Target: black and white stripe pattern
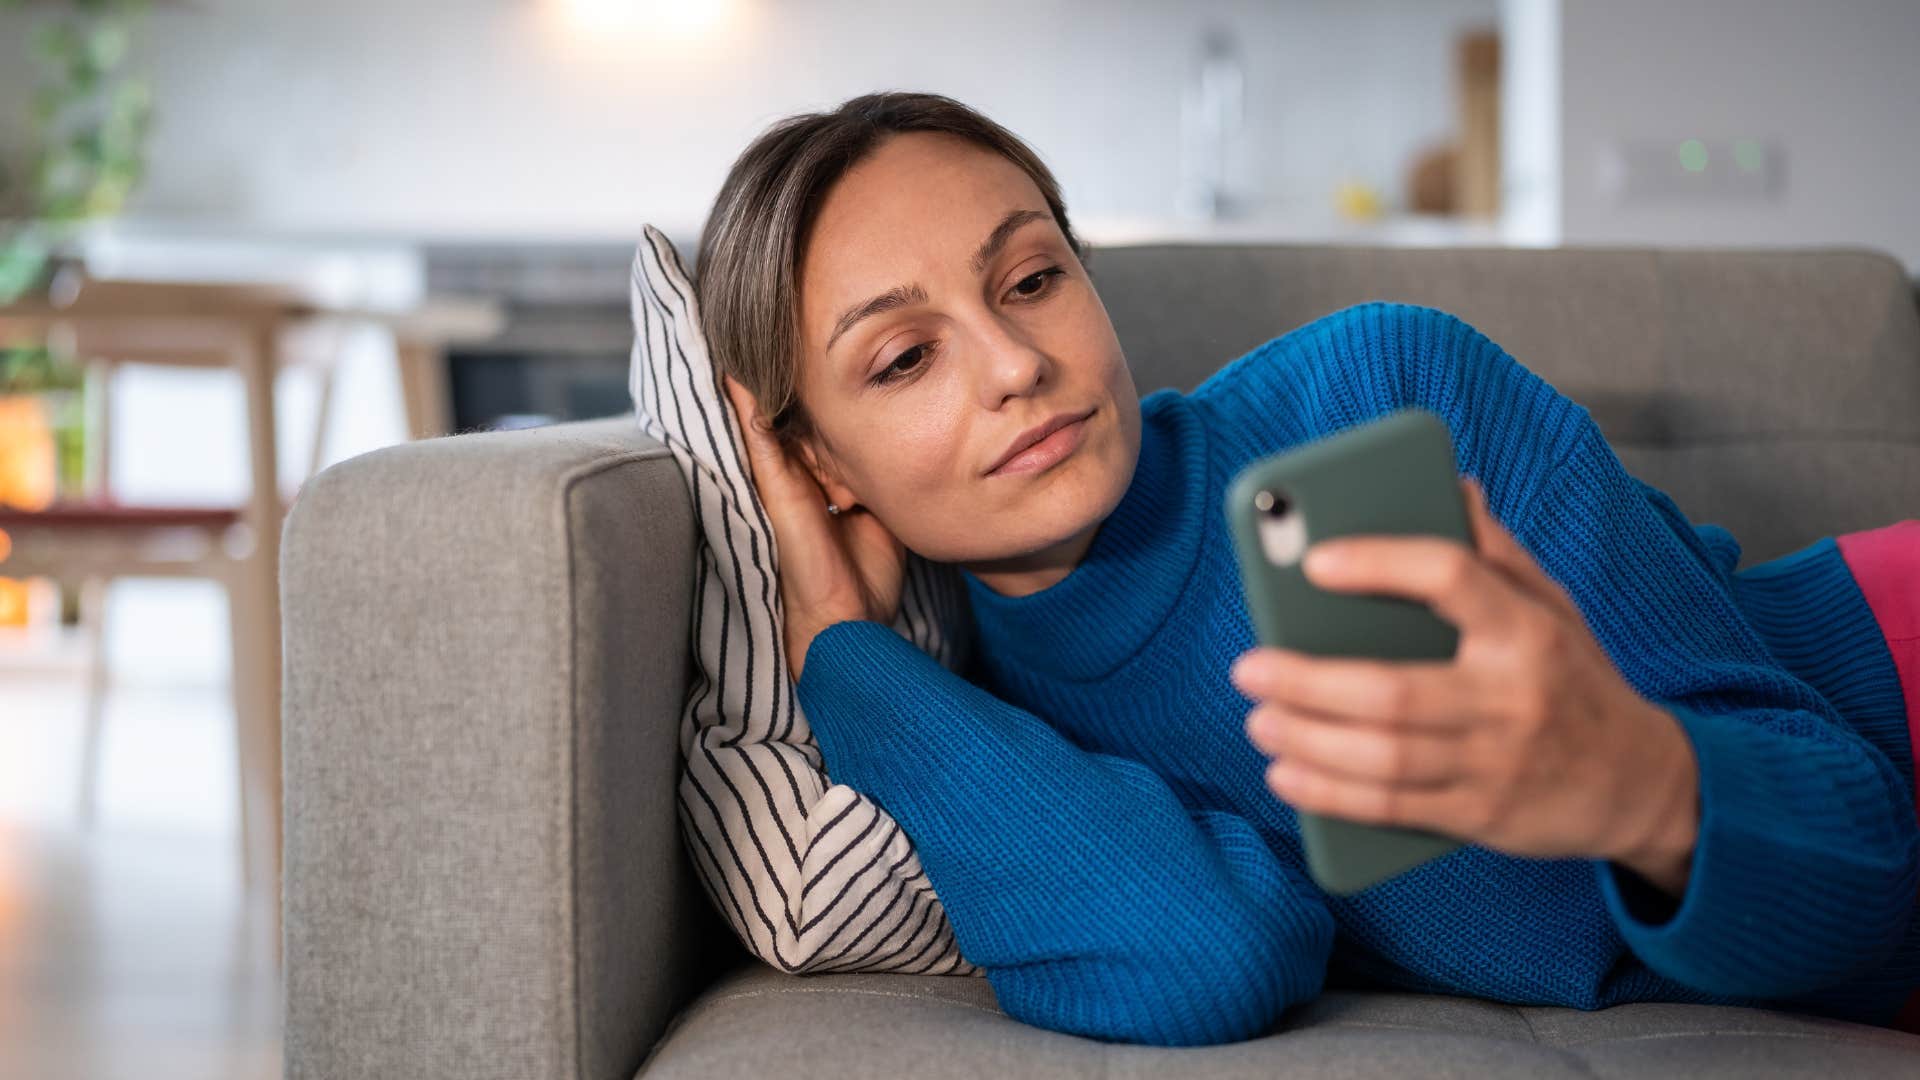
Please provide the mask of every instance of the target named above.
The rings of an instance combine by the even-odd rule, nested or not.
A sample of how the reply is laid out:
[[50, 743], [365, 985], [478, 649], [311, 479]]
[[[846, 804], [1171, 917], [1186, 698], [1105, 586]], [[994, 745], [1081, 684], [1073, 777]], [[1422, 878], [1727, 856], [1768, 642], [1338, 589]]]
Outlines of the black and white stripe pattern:
[[[827, 777], [817, 744], [796, 700], [783, 645], [783, 621], [773, 531], [755, 489], [735, 417], [710, 362], [689, 277], [668, 238], [649, 224], [636, 253], [629, 290], [636, 337], [631, 357], [630, 389], [643, 431], [668, 446], [685, 474], [700, 533], [691, 642], [697, 662], [681, 725], [682, 775], [678, 794], [682, 836], [709, 896], [753, 954], [780, 969], [795, 973], [884, 972], [984, 974], [960, 955], [947, 919], [907, 835], [878, 804]], [[955, 569], [909, 555], [902, 611], [894, 627], [950, 670], [962, 670], [969, 618], [964, 585]]]

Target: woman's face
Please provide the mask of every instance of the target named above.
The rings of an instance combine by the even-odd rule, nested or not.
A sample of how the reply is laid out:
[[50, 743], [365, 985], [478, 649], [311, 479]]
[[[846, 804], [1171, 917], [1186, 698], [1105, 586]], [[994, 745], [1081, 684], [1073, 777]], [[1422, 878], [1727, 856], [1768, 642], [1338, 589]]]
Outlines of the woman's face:
[[[800, 453], [833, 502], [867, 507], [906, 547], [930, 560], [965, 564], [1003, 594], [1024, 595], [1065, 577], [1130, 484], [1140, 441], [1139, 398], [1107, 312], [1030, 177], [1001, 155], [953, 135], [913, 132], [893, 136], [839, 179], [820, 207], [800, 265], [802, 358], [798, 390], [819, 434]], [[1053, 446], [1078, 440], [1069, 453], [1049, 463], [1022, 457], [995, 469], [1022, 434], [1060, 415], [1082, 416]]]

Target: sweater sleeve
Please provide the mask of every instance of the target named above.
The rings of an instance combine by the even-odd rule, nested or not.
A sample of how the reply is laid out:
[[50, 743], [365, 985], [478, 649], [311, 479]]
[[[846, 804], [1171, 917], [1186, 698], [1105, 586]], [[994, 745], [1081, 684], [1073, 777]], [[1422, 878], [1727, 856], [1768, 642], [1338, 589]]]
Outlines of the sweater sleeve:
[[1445, 312], [1403, 305], [1365, 304], [1297, 332], [1302, 348], [1327, 358], [1311, 367], [1362, 415], [1415, 404], [1438, 412], [1449, 424], [1460, 470], [1480, 479], [1492, 511], [1575, 601], [1594, 635], [1632, 688], [1670, 713], [1691, 742], [1699, 770], [1700, 821], [1687, 888], [1677, 903], [1626, 869], [1600, 859], [1593, 863], [1610, 916], [1635, 954], [1659, 975], [1706, 992], [1742, 998], [1779, 999], [1844, 981], [1890, 957], [1903, 938], [1920, 881], [1920, 834], [1903, 781], [1888, 757], [1840, 720], [1831, 702], [1777, 660], [1739, 610], [1724, 571], [1725, 545], [1694, 528], [1667, 495], [1629, 475], [1589, 413], [1474, 328]]
[[1572, 597], [1630, 685], [1671, 714], [1692, 744], [1699, 772], [1699, 827], [1686, 891], [1676, 902], [1620, 865], [1594, 861], [1607, 906], [1633, 952], [1658, 973], [1708, 992], [1776, 999], [1835, 984], [1881, 963], [1902, 941], [1920, 881], [1920, 835], [1903, 782], [1889, 758], [1841, 721], [1829, 701], [1776, 660], [1739, 612], [1713, 551], [1664, 493], [1631, 477], [1589, 419], [1579, 440], [1553, 473], [1518, 536]]
[[1321, 988], [1334, 932], [1333, 919], [1310, 881], [1274, 854], [1245, 820], [1227, 813], [1186, 811], [1159, 775], [1130, 759], [1085, 751], [1040, 719], [972, 685], [878, 622], [842, 621], [819, 633], [809, 647], [797, 693], [834, 778], [881, 804], [909, 834], [966, 958], [983, 968], [1004, 1012], [1032, 1025], [1108, 1040], [1169, 1045], [1211, 1044], [1250, 1038], [1271, 1025], [1288, 1006], [1315, 997]]

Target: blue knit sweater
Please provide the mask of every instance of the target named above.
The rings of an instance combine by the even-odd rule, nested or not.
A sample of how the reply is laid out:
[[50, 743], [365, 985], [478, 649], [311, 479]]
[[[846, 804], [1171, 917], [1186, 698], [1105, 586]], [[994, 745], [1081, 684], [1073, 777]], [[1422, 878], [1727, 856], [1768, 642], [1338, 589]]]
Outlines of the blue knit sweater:
[[[963, 679], [877, 621], [841, 621], [815, 636], [797, 690], [832, 777], [879, 801], [909, 833], [966, 957], [983, 968], [1007, 1014], [1045, 1028], [1119, 1041], [1186, 1046], [1251, 1038], [1332, 980], [1591, 1009], [1629, 1001], [1776, 1004], [1883, 1024], [1920, 979], [1920, 849], [1897, 675], [1865, 602], [1827, 540], [1750, 578], [1732, 573], [1739, 547], [1723, 529], [1693, 527], [1664, 494], [1628, 475], [1586, 412], [1459, 319], [1429, 309], [1377, 304], [1348, 309], [1254, 348], [1190, 394], [1161, 389], [1144, 397], [1141, 454], [1129, 489], [1069, 576], [1029, 597], [1003, 597], [968, 573], [980, 663]], [[1526, 859], [1471, 845], [1349, 897], [1328, 896], [1306, 876], [1294, 813], [1263, 785], [1265, 758], [1243, 734], [1251, 702], [1228, 682], [1228, 665], [1256, 643], [1221, 510], [1224, 485], [1246, 462], [1412, 404], [1434, 410], [1450, 425], [1460, 472], [1480, 478], [1492, 511], [1574, 599], [1628, 683], [1680, 723], [1699, 760], [1702, 817], [1688, 887], [1677, 903], [1605, 860]]]

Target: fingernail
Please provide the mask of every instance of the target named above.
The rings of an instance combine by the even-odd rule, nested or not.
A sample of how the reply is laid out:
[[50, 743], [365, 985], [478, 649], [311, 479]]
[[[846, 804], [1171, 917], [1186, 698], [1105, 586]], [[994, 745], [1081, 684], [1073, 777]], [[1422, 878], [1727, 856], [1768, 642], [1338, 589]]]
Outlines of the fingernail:
[[1303, 568], [1309, 575], [1320, 575], [1338, 571], [1345, 563], [1345, 554], [1341, 549], [1328, 547], [1323, 545], [1315, 545], [1309, 549], [1303, 560]]

